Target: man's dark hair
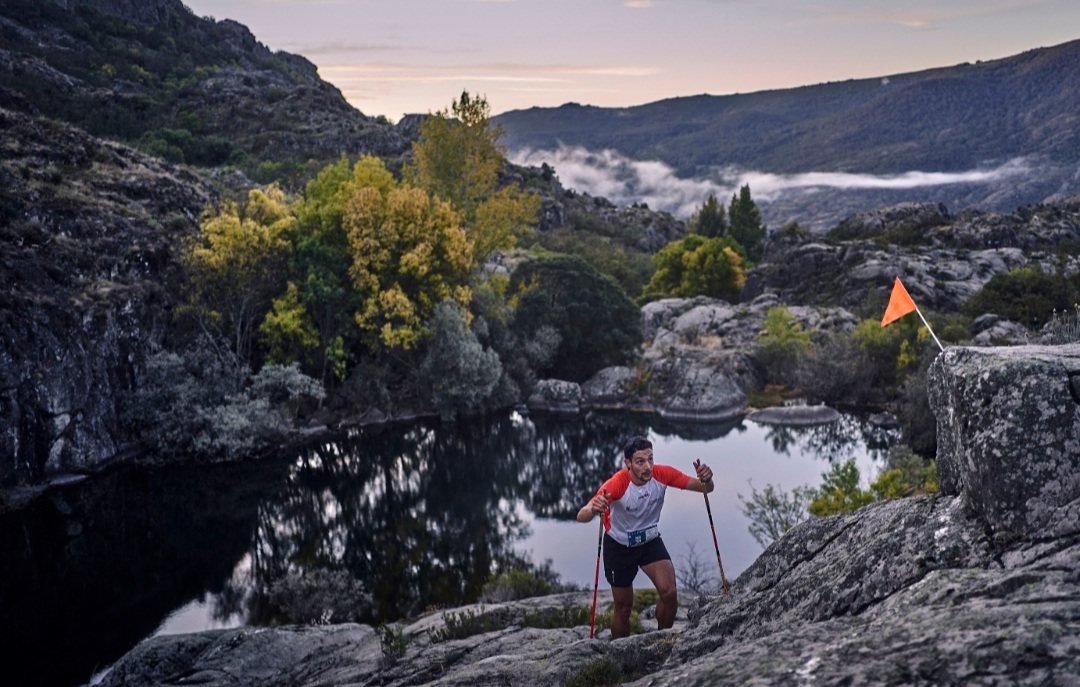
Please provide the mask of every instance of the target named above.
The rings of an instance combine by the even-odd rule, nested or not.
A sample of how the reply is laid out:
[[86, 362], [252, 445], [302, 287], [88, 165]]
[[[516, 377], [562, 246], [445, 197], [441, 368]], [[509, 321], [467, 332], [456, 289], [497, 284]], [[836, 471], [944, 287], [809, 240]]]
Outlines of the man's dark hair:
[[624, 446], [623, 451], [625, 460], [631, 460], [634, 453], [643, 450], [652, 448], [653, 446], [651, 442], [646, 436], [632, 436]]

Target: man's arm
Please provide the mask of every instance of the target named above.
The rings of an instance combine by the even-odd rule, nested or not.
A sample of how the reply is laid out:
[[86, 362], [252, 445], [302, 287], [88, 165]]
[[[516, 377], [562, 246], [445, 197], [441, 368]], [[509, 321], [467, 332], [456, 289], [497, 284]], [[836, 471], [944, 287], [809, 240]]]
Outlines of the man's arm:
[[577, 515], [577, 520], [582, 523], [587, 523], [591, 521], [595, 515], [603, 513], [607, 508], [610, 502], [606, 491], [603, 491], [594, 497], [580, 509]]
[[713, 471], [699, 460], [693, 462], [697, 473], [697, 478], [691, 477], [685, 489], [692, 490], [707, 494], [713, 491], [715, 486], [713, 482]]

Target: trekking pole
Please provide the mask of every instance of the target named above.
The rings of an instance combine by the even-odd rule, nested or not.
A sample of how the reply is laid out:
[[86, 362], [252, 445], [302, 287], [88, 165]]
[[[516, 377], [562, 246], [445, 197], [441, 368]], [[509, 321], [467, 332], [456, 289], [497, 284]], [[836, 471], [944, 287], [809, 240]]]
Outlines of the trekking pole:
[[599, 573], [601, 553], [604, 530], [603, 515], [601, 514], [599, 526], [599, 531], [597, 553], [596, 568], [594, 580], [594, 591], [590, 623], [590, 639], [594, 638], [595, 616], [597, 602]]
[[[724, 595], [729, 595], [729, 587], [725, 576], [720, 554], [714, 525], [711, 510], [708, 494], [703, 492], [709, 521], [717, 557], [721, 578], [722, 588]], [[695, 461], [695, 468], [701, 461]]]

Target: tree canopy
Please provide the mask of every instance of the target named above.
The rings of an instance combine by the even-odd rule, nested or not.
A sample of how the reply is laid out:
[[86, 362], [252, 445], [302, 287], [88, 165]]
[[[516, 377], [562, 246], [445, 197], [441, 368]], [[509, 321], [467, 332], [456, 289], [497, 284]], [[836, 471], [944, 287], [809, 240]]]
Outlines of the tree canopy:
[[646, 297], [689, 297], [703, 295], [737, 301], [746, 278], [745, 259], [741, 247], [729, 237], [709, 238], [696, 234], [691, 234], [680, 240], [669, 243], [654, 256], [655, 273], [642, 294]]
[[351, 251], [352, 262], [349, 273], [360, 303], [354, 319], [363, 331], [375, 332], [383, 345], [410, 349], [427, 334], [425, 323], [442, 300], [451, 299], [467, 307], [471, 297], [468, 281], [471, 271], [473, 247], [450, 203], [430, 196], [422, 189], [395, 183], [377, 158], [364, 158], [357, 165], [355, 177], [361, 180], [349, 198], [343, 219]]
[[582, 259], [570, 256], [530, 260], [520, 265], [511, 276], [510, 291], [517, 304], [514, 321], [514, 328], [521, 341], [531, 341], [549, 327], [559, 334], [560, 341], [555, 353], [545, 371], [557, 370], [562, 377], [571, 381], [583, 381], [602, 368], [626, 363], [633, 355], [642, 338], [639, 309], [612, 279], [598, 272]]
[[540, 205], [539, 197], [510, 184], [498, 189], [499, 173], [505, 159], [505, 148], [499, 144], [503, 129], [491, 126], [489, 105], [484, 98], [464, 91], [459, 99], [452, 102], [451, 108], [428, 117], [421, 126], [419, 140], [413, 144], [413, 160], [404, 172], [406, 181], [449, 203], [461, 216], [462, 225], [474, 247], [472, 267], [477, 268], [491, 252], [512, 248], [520, 237], [527, 235], [536, 221]]
[[724, 236], [728, 233], [728, 224], [724, 206], [720, 204], [714, 194], [709, 194], [701, 208], [691, 219], [689, 223], [694, 232], [706, 237], [712, 238]]
[[750, 188], [748, 184], [741, 187], [738, 194], [733, 196], [729, 206], [728, 215], [729, 224], [728, 235], [740, 244], [745, 250], [746, 257], [753, 262], [759, 262], [763, 255], [763, 246], [767, 231], [759, 209], [751, 197]]
[[193, 314], [204, 332], [211, 335], [211, 341], [226, 340], [239, 365], [250, 359], [258, 325], [269, 310], [272, 300], [284, 287], [292, 247], [287, 237], [295, 222], [283, 192], [274, 185], [264, 190], [251, 190], [244, 202], [226, 202], [218, 213], [207, 217], [202, 223], [200, 235], [188, 245], [184, 255], [184, 264], [189, 276], [187, 283], [187, 304], [182, 312]]

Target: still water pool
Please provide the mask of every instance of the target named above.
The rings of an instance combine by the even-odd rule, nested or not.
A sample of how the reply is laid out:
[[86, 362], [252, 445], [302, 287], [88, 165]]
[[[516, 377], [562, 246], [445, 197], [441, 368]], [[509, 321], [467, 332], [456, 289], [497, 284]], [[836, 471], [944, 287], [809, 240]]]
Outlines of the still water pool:
[[[739, 496], [772, 484], [784, 490], [819, 482], [832, 462], [855, 458], [866, 483], [877, 471], [894, 436], [848, 414], [834, 424], [802, 428], [769, 427], [744, 420], [720, 424], [670, 424], [652, 415], [600, 413], [572, 417], [512, 414], [449, 425], [434, 422], [368, 428], [316, 443], [289, 455], [240, 464], [124, 470], [50, 493], [22, 511], [0, 516], [0, 548], [13, 554], [0, 572], [1, 644], [18, 656], [34, 656], [43, 645], [61, 646], [70, 660], [20, 668], [20, 684], [83, 685], [146, 636], [284, 621], [284, 614], [314, 622], [354, 619], [373, 624], [476, 599], [492, 569], [521, 558], [550, 566], [563, 582], [591, 589], [596, 563], [597, 524], [578, 524], [573, 517], [595, 489], [621, 465], [620, 447], [629, 435], [646, 434], [654, 441], [656, 460], [693, 475], [692, 461], [700, 458], [715, 470], [717, 486], [709, 498], [726, 577], [732, 582], [763, 550], [750, 534]], [[716, 572], [715, 553], [703, 496], [670, 489], [659, 528], [678, 568], [696, 557], [708, 573]]]

